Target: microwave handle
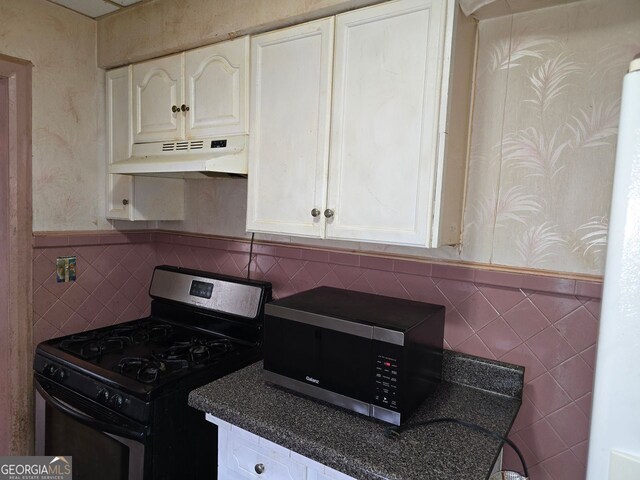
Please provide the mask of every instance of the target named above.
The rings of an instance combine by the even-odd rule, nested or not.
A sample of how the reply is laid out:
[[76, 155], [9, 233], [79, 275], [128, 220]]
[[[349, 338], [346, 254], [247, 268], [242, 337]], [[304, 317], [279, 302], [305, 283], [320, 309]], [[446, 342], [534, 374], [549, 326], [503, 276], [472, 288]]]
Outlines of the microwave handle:
[[36, 379], [35, 385], [38, 392], [44, 399], [48, 403], [79, 422], [108, 434], [111, 434], [135, 440], [141, 440], [145, 435], [145, 431], [130, 429], [108, 423], [97, 419], [82, 412], [62, 401], [56, 398], [46, 391], [44, 387]]

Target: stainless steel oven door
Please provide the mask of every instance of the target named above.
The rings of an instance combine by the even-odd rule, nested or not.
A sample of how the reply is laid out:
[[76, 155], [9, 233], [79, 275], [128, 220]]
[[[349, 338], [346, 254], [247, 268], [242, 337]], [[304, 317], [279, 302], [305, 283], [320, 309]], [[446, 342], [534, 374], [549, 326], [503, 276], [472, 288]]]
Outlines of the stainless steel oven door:
[[144, 480], [145, 450], [144, 440], [145, 436], [144, 430], [98, 418], [98, 416], [77, 406], [83, 401], [76, 402], [67, 394], [63, 401], [50, 384], [46, 389], [36, 378], [35, 382], [36, 406], [36, 455], [67, 455], [73, 457], [73, 480]]

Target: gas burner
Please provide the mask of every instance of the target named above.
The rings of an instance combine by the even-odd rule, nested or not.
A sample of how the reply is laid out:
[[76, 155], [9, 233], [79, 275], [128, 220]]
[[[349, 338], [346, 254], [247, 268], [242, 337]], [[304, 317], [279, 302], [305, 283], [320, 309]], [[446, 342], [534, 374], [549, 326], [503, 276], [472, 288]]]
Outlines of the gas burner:
[[171, 335], [173, 329], [172, 325], [161, 323], [144, 322], [136, 325], [116, 325], [108, 329], [73, 335], [60, 343], [60, 348], [71, 353], [78, 355], [84, 359], [99, 359], [102, 355], [124, 351], [126, 347], [156, 341]]
[[61, 344], [70, 344], [78, 342], [85, 342], [96, 338], [96, 334], [94, 330], [89, 332], [83, 332], [71, 335], [61, 342]]
[[108, 339], [92, 341], [91, 339], [78, 346], [80, 349], [79, 354], [86, 359], [96, 358], [103, 354], [122, 351], [127, 343], [126, 341], [121, 338], [106, 338]]
[[144, 383], [153, 383], [161, 377], [173, 371], [189, 368], [189, 362], [185, 360], [173, 359], [165, 359], [161, 360], [156, 358], [150, 359], [138, 357], [125, 357], [118, 363], [114, 369], [120, 373], [133, 378]]
[[233, 343], [229, 340], [224, 338], [214, 339], [199, 338], [195, 338], [193, 341], [212, 349], [223, 352], [233, 350]]
[[194, 337], [189, 341], [176, 342], [164, 351], [154, 355], [155, 358], [166, 360], [185, 360], [195, 364], [198, 364], [222, 355], [234, 349], [232, 342], [226, 339], [208, 339], [205, 337]]
[[95, 359], [103, 354], [122, 351], [127, 342], [120, 338], [106, 338], [93, 332], [85, 334], [77, 334], [72, 336], [61, 342], [60, 347], [64, 350], [77, 354], [82, 358], [87, 359]]
[[153, 341], [169, 336], [173, 329], [172, 329], [171, 325], [159, 323], [160, 324], [147, 323], [134, 326], [118, 326], [118, 327], [108, 331], [106, 335], [110, 338], [126, 338], [130, 344], [136, 344]]

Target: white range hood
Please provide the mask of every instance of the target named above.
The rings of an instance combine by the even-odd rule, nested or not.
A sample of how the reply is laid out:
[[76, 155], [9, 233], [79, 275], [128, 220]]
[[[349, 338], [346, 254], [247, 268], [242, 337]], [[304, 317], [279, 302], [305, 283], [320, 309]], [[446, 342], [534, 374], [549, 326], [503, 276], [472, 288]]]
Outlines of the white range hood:
[[208, 138], [184, 141], [143, 143], [133, 145], [131, 158], [112, 163], [109, 167], [109, 173], [148, 176], [157, 176], [187, 178], [196, 178], [216, 176], [222, 174], [247, 175], [247, 155], [248, 135], [234, 135], [236, 136]]

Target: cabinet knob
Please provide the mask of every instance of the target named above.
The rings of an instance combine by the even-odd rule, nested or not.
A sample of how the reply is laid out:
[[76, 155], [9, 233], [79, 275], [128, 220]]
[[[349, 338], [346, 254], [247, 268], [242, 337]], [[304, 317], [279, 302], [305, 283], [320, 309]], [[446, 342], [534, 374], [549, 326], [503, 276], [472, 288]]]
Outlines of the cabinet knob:
[[321, 214], [321, 211], [319, 209], [315, 208], [311, 210], [311, 213], [312, 217], [316, 218], [317, 217]]
[[258, 474], [262, 474], [265, 470], [265, 468], [264, 464], [260, 463], [258, 464], [256, 464], [254, 468], [256, 473]]
[[181, 108], [182, 112], [185, 112], [190, 110], [190, 108], [184, 104], [182, 104]]
[[324, 216], [327, 218], [329, 218], [333, 217], [335, 212], [331, 209], [326, 209], [324, 212]]
[[128, 199], [123, 199], [122, 202], [122, 204], [126, 206], [126, 205], [130, 204], [129, 203]]
[[173, 113], [176, 113], [180, 111], [180, 108], [178, 106], [174, 105], [173, 105], [171, 110], [172, 110]]

